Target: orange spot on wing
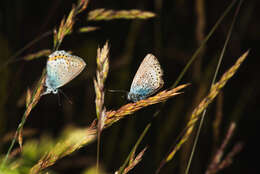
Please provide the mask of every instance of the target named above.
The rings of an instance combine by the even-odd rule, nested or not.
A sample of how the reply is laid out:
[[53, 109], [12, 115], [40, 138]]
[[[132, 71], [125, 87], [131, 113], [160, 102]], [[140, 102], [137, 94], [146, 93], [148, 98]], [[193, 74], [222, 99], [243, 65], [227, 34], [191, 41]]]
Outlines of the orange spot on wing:
[[55, 56], [53, 57], [49, 57], [48, 61], [52, 61], [58, 59], [63, 58], [63, 59], [67, 57], [61, 56]]

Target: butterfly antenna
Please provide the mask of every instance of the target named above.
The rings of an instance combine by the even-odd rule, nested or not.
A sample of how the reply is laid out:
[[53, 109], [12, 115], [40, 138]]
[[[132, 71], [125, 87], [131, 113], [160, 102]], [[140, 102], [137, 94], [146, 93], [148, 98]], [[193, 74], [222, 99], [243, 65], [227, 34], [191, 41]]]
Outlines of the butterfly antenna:
[[125, 95], [121, 95], [121, 98], [126, 99], [128, 98], [126, 97], [129, 92], [126, 90], [113, 90], [109, 89], [106, 91], [114, 93], [117, 92], [127, 94]]
[[113, 90], [109, 89], [106, 91], [111, 92], [115, 92], [124, 93], [128, 93], [128, 91], [124, 90]]
[[71, 105], [72, 103], [73, 105], [73, 103], [65, 93], [61, 90], [59, 90], [65, 97]]

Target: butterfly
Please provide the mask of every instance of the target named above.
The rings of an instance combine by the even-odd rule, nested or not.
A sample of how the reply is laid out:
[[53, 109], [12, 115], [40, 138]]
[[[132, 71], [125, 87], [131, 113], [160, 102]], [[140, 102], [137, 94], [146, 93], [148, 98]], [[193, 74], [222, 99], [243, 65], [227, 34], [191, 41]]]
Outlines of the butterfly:
[[47, 61], [46, 70], [46, 77], [45, 84], [46, 90], [42, 95], [48, 94], [51, 93], [55, 94], [58, 92], [58, 88], [68, 83], [69, 82], [82, 72], [86, 65], [86, 64], [83, 59], [77, 56], [73, 55], [70, 54], [62, 50], [60, 51], [56, 51], [49, 55], [49, 57]]
[[163, 86], [164, 82], [162, 78], [163, 74], [163, 70], [162, 70], [160, 65], [159, 62], [155, 56], [151, 54], [147, 54], [146, 56], [139, 67], [135, 75], [131, 85], [130, 91], [127, 96], [127, 99], [134, 102], [145, 99], [155, 93]]

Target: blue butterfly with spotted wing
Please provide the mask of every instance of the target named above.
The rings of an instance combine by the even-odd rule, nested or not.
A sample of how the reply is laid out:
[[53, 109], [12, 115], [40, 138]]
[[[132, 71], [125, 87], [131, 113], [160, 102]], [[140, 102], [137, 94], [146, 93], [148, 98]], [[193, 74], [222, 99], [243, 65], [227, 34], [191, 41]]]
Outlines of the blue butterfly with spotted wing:
[[162, 78], [163, 74], [163, 70], [162, 70], [160, 65], [159, 62], [155, 56], [151, 54], [147, 54], [146, 56], [139, 67], [131, 85], [130, 91], [127, 96], [128, 100], [135, 102], [145, 99], [155, 93], [163, 86], [164, 82]]
[[63, 51], [56, 51], [52, 53], [49, 57], [47, 61], [46, 69], [47, 73], [45, 82], [46, 90], [42, 95], [48, 94], [51, 93], [55, 94], [58, 92], [58, 88], [68, 83], [69, 82], [82, 72], [85, 67], [86, 64], [83, 59], [77, 56], [72, 55], [62, 50]]

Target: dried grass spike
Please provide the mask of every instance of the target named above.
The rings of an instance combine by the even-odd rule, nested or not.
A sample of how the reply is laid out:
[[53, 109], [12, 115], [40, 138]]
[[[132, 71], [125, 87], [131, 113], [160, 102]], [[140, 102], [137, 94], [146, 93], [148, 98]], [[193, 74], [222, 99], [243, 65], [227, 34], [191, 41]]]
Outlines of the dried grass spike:
[[238, 69], [243, 61], [245, 60], [248, 55], [249, 51], [248, 51], [244, 53], [228, 71], [226, 71], [218, 82], [214, 84], [209, 93], [200, 103], [193, 111], [190, 119], [188, 123], [187, 124], [187, 129], [184, 135], [177, 145], [174, 148], [168, 156], [167, 155], [166, 162], [171, 160], [174, 156], [176, 153], [188, 139], [190, 136], [194, 128], [195, 124], [198, 120], [200, 117], [200, 115], [204, 109], [206, 109], [208, 106], [214, 99], [227, 82], [235, 73]]
[[155, 17], [155, 14], [151, 12], [138, 10], [137, 9], [127, 10], [123, 10], [117, 11], [113, 10], [101, 9], [95, 9], [97, 10], [90, 11], [88, 16], [88, 20], [93, 21], [106, 20], [123, 19], [146, 19], [150, 18]]
[[181, 85], [173, 89], [167, 90], [160, 92], [154, 96], [148, 98], [134, 103], [129, 103], [123, 106], [117, 110], [115, 111], [110, 111], [106, 112], [107, 119], [106, 122], [106, 126], [110, 125], [127, 115], [129, 115], [141, 109], [150, 105], [162, 102], [168, 99], [173, 96], [181, 94], [180, 90], [188, 86], [190, 84], [183, 84], [185, 85]]

